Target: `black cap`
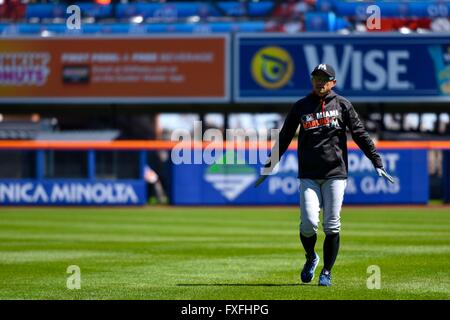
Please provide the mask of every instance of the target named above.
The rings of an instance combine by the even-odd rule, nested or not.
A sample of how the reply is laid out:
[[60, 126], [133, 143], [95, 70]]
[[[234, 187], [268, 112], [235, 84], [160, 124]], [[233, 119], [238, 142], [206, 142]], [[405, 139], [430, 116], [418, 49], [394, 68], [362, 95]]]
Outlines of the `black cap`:
[[327, 64], [318, 64], [314, 69], [311, 74], [312, 75], [316, 74], [318, 72], [322, 72], [328, 75], [329, 76], [329, 80], [335, 80], [335, 71], [333, 67], [331, 65]]

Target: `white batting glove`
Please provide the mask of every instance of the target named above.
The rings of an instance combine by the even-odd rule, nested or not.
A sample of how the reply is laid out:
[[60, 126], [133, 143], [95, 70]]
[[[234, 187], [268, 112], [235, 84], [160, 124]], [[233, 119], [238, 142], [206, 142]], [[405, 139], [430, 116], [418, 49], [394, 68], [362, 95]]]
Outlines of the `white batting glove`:
[[383, 177], [389, 181], [389, 182], [394, 184], [395, 182], [392, 176], [389, 175], [384, 168], [376, 168], [376, 169], [378, 176]]

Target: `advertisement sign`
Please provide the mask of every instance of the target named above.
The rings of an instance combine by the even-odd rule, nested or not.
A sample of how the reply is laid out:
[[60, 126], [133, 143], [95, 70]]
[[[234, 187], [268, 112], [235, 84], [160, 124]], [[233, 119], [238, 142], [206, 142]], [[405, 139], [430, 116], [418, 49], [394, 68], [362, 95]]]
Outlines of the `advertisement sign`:
[[[172, 202], [179, 205], [236, 205], [240, 204], [255, 205], [294, 205], [299, 204], [298, 160], [296, 151], [288, 151], [282, 158], [278, 166], [277, 174], [270, 176], [257, 188], [253, 186], [259, 175], [259, 165], [239, 164], [229, 164], [218, 162], [210, 165], [204, 164], [185, 164], [173, 165]], [[396, 184], [391, 184], [382, 177], [378, 177], [369, 159], [360, 150], [349, 150], [349, 174], [344, 203], [349, 204], [425, 204], [428, 200], [429, 187], [427, 165], [427, 150], [381, 150], [380, 154], [387, 170], [396, 180]]]
[[91, 182], [70, 180], [50, 181], [22, 180], [0, 180], [0, 204], [5, 205], [144, 205], [146, 202], [146, 189], [145, 182], [129, 182], [122, 180], [120, 182], [110, 181], [99, 181]]
[[450, 101], [450, 37], [446, 34], [423, 35], [419, 34], [403, 35], [399, 34], [341, 35], [313, 34], [309, 33], [300, 35], [258, 34], [239, 34], [235, 35], [234, 70], [234, 99], [239, 102], [283, 102], [292, 103], [311, 92], [310, 73], [318, 63], [330, 63], [336, 70], [337, 81], [336, 92], [346, 97], [353, 102], [387, 102]]
[[0, 39], [0, 102], [40, 102], [49, 103], [58, 102], [117, 103], [149, 103], [158, 102], [177, 103], [200, 102], [226, 102], [230, 101], [229, 86], [229, 39], [227, 35], [206, 35], [198, 36], [164, 35], [164, 37], [152, 36], [140, 37], [136, 36], [118, 37], [111, 36], [93, 37], [16, 38], [12, 39], [4, 38]]

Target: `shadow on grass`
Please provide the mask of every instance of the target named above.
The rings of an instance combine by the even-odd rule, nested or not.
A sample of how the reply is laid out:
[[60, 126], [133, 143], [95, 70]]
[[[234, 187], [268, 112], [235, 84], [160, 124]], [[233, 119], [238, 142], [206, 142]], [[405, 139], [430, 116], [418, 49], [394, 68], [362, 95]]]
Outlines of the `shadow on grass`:
[[296, 283], [292, 284], [283, 284], [263, 283], [256, 284], [248, 283], [210, 283], [206, 284], [198, 283], [194, 283], [192, 284], [177, 284], [177, 286], [188, 286], [186, 287], [193, 286], [244, 286], [265, 287], [269, 287], [298, 286], [309, 286], [314, 284], [306, 284], [302, 283], [300, 284]]

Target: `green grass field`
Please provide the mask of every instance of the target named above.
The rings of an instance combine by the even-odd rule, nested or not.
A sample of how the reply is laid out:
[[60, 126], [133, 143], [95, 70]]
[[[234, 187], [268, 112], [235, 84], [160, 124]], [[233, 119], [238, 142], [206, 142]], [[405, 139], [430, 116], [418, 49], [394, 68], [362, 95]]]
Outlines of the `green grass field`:
[[[298, 210], [294, 208], [180, 208], [175, 207], [119, 208], [5, 208], [0, 209], [0, 299], [7, 299], [233, 299], [450, 299], [450, 208], [368, 208], [344, 207], [342, 215], [341, 249], [333, 273], [333, 288], [317, 287], [317, 276], [310, 285], [300, 285], [299, 271], [305, 261], [298, 237]], [[69, 265], [78, 265], [81, 271], [81, 290], [66, 289]], [[381, 273], [381, 289], [367, 289], [367, 280], [371, 275], [366, 270], [371, 265], [379, 266]], [[321, 255], [323, 235], [320, 230], [317, 249]]]

